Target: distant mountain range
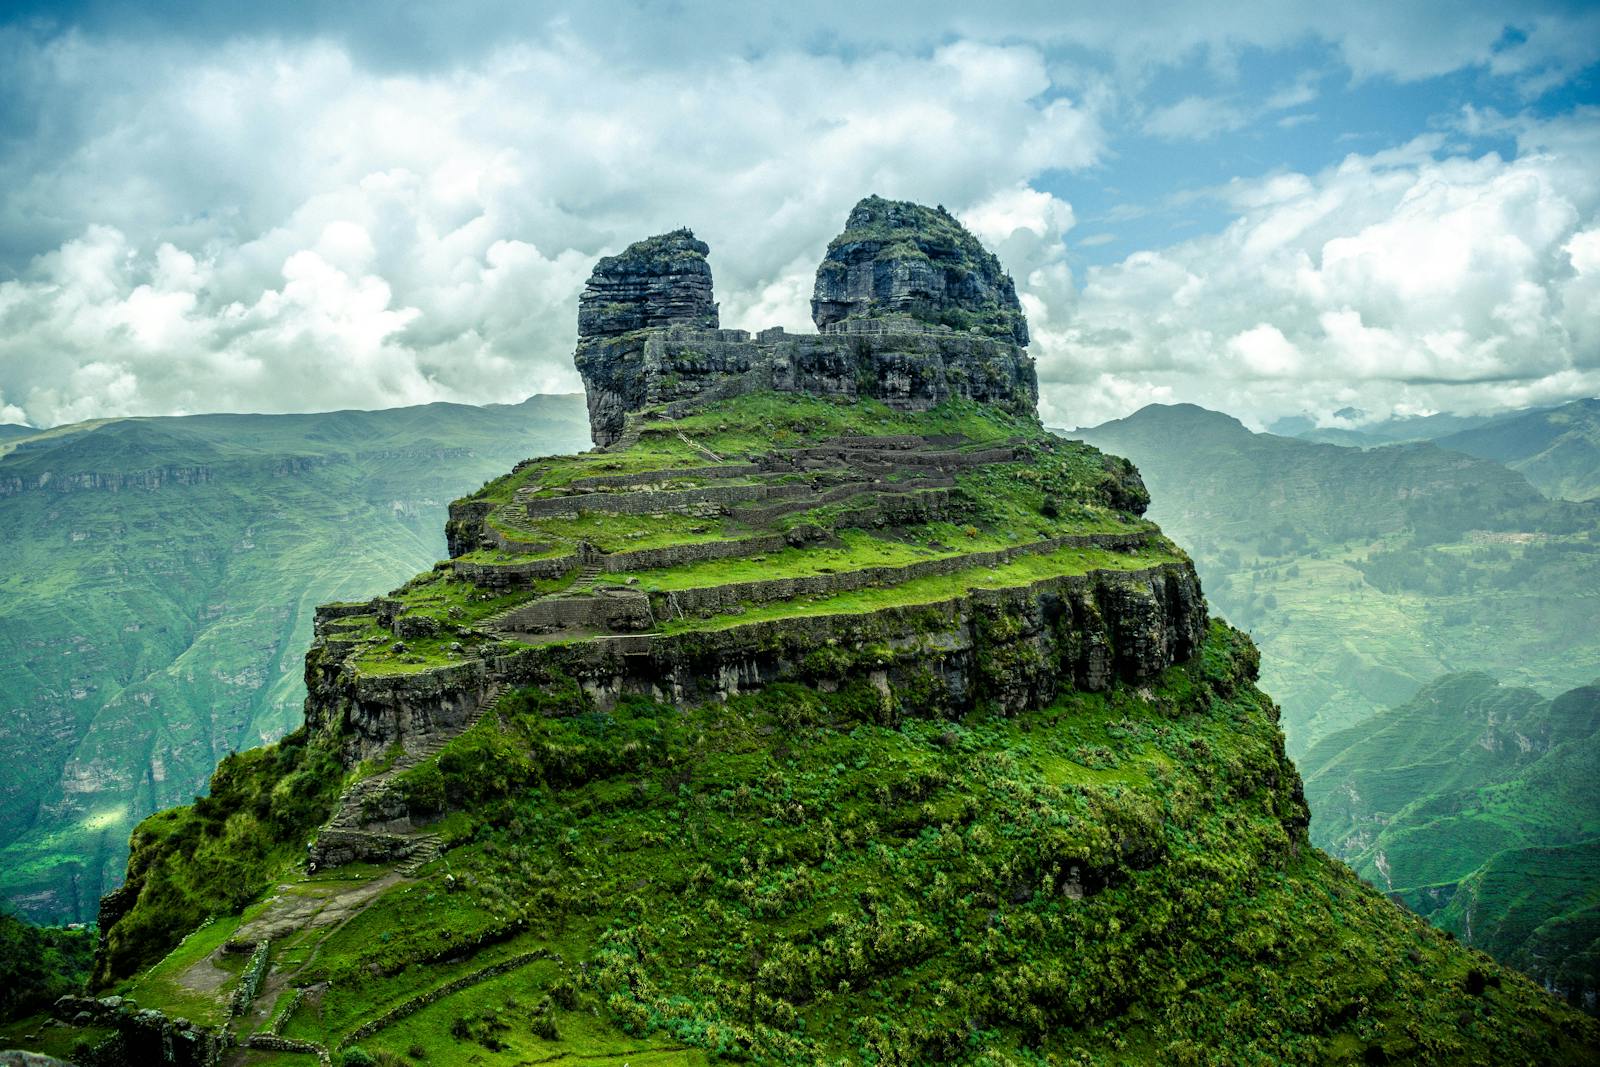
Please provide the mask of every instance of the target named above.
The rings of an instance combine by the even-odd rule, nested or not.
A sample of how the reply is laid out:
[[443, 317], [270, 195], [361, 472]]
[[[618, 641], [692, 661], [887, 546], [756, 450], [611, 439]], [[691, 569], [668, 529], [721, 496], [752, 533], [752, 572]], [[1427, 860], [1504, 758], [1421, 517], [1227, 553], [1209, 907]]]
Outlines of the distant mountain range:
[[1363, 877], [1471, 943], [1591, 1008], [1600, 985], [1600, 739], [1600, 681], [1548, 699], [1528, 688], [1501, 686], [1486, 674], [1474, 672], [1442, 677], [1405, 704], [1323, 739], [1298, 761], [1313, 814], [1311, 840], [1352, 865]]
[[1441, 447], [1500, 462], [1525, 475], [1534, 485], [1549, 496], [1573, 500], [1592, 500], [1600, 497], [1600, 399], [1586, 399], [1549, 410], [1524, 413], [1438, 438]]
[[[1251, 628], [1263, 649], [1264, 687], [1281, 702], [1291, 752], [1304, 752], [1320, 738], [1410, 698], [1421, 685], [1446, 672], [1475, 669], [1549, 692], [1581, 685], [1600, 674], [1600, 534], [1600, 503], [1550, 500], [1505, 464], [1422, 442], [1359, 449], [1252, 432], [1231, 416], [1190, 405], [1152, 405], [1126, 418], [1088, 429], [1063, 432], [1135, 461], [1153, 493], [1151, 516], [1194, 555], [1212, 603], [1234, 623]], [[1534, 422], [1583, 405], [1525, 415]]]
[[1433, 441], [1443, 448], [1502, 463], [1526, 476], [1531, 483], [1548, 497], [1587, 501], [1600, 496], [1600, 398], [1579, 400], [1552, 408], [1538, 408], [1492, 416], [1461, 416], [1450, 414], [1391, 419], [1356, 427], [1317, 427], [1311, 420], [1300, 416], [1277, 420], [1269, 428], [1273, 434], [1306, 440], [1364, 448], [1415, 441]]
[[121, 880], [131, 826], [150, 811], [192, 798], [222, 755], [275, 738], [298, 723], [304, 694], [302, 668], [316, 603], [383, 592], [445, 554], [441, 530], [447, 503], [524, 457], [588, 448], [589, 433], [582, 396], [537, 396], [522, 404], [481, 407], [445, 404], [390, 410], [298, 415], [225, 415], [107, 420], [44, 431], [0, 429], [0, 811], [0, 894], [36, 919], [92, 920], [100, 894]]
[[[1346, 426], [1318, 426], [1314, 420], [1304, 416], [1292, 416], [1278, 419], [1267, 427], [1272, 434], [1325, 443], [1356, 447], [1374, 447], [1378, 445], [1433, 440], [1445, 435], [1478, 427], [1493, 420], [1493, 416], [1464, 416], [1448, 412], [1425, 416], [1395, 417], [1362, 425], [1354, 422]], [[1348, 409], [1340, 414], [1351, 420], [1361, 417], [1364, 413]]]

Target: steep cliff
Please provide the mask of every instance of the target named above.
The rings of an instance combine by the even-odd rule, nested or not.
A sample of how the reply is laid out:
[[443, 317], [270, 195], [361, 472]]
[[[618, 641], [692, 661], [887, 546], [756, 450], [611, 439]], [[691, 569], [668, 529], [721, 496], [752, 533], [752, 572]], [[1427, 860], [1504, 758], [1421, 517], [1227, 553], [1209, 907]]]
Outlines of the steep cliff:
[[[1016, 340], [936, 329], [867, 304], [864, 331], [809, 338], [726, 336], [677, 322], [585, 337], [579, 347], [601, 452], [531, 460], [451, 507], [449, 559], [385, 597], [321, 608], [307, 667], [306, 727], [277, 748], [225, 762], [206, 801], [147, 821], [136, 836], [128, 883], [103, 909], [99, 981], [203, 1015], [204, 1034], [248, 1045], [252, 1064], [283, 1055], [465, 1056], [505, 1064], [578, 1054], [653, 1062], [1204, 1062], [1581, 1061], [1598, 1047], [1593, 1023], [1399, 910], [1308, 845], [1306, 808], [1248, 637], [1210, 619], [1190, 560], [1141, 515], [1149, 497], [1130, 464], [1045, 432], [1032, 410], [1032, 371]], [[797, 351], [845, 339], [859, 374], [801, 374]], [[982, 387], [955, 372], [977, 350], [994, 357]], [[625, 372], [602, 356], [623, 340], [647, 357]], [[685, 385], [689, 337], [704, 345], [698, 382]], [[904, 376], [868, 375], [903, 356]]]
[[851, 318], [903, 314], [922, 321], [1027, 344], [1030, 338], [1012, 279], [1004, 272], [997, 258], [944, 209], [870, 196], [859, 202], [849, 215], [845, 231], [831, 242], [817, 274], [812, 304], [814, 321], [820, 329]]
[[903, 411], [922, 411], [952, 399], [967, 399], [1032, 418], [1037, 400], [1037, 377], [1026, 352], [1027, 330], [1013, 286], [996, 261], [952, 216], [915, 205], [872, 197], [860, 202], [817, 272], [816, 316], [821, 335], [792, 335], [776, 328], [756, 333], [717, 329], [716, 305], [710, 301], [709, 248], [684, 231], [653, 237], [599, 263], [580, 302], [578, 365], [588, 393], [594, 441], [603, 448], [615, 444], [645, 417], [677, 416], [693, 406], [745, 393], [774, 391], [851, 400], [871, 398]]

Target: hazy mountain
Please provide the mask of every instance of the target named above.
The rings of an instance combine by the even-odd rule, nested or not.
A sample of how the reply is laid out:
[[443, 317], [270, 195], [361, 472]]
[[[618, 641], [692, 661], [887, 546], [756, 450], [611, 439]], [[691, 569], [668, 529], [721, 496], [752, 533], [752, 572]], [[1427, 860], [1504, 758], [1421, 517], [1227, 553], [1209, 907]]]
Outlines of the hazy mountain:
[[1524, 475], [1547, 495], [1573, 500], [1590, 500], [1600, 496], [1600, 399], [1585, 399], [1547, 410], [1530, 412], [1438, 438], [1439, 446], [1501, 462]]
[[202, 786], [219, 756], [278, 737], [298, 721], [303, 696], [302, 661], [314, 605], [331, 599], [373, 595], [445, 554], [441, 525], [447, 502], [523, 457], [586, 448], [589, 434], [581, 396], [551, 396], [512, 406], [433, 405], [385, 411], [290, 415], [218, 415], [102, 421], [18, 438], [0, 459], [0, 823], [0, 892], [36, 918], [92, 919], [100, 893], [120, 879], [131, 825], [153, 810], [189, 799]]
[[[1310, 441], [1360, 447], [1374, 447], [1379, 445], [1434, 440], [1449, 434], [1485, 425], [1503, 416], [1472, 415], [1457, 415], [1449, 412], [1425, 416], [1399, 416], [1364, 425], [1334, 426], [1319, 426], [1307, 416], [1291, 416], [1278, 419], [1268, 426], [1268, 431], [1276, 435], [1294, 437]], [[1349, 412], [1347, 417], [1360, 417], [1360, 412]]]
[[1405, 704], [1324, 739], [1298, 760], [1313, 813], [1311, 840], [1351, 864], [1362, 876], [1475, 945], [1580, 999], [1600, 986], [1600, 787], [1600, 686], [1585, 686], [1547, 700], [1531, 689], [1499, 686], [1488, 674], [1468, 673], [1439, 678]]
[[1600, 640], [1592, 621], [1600, 616], [1600, 506], [1547, 500], [1521, 475], [1499, 463], [1423, 443], [1357, 449], [1251, 432], [1231, 416], [1188, 405], [1152, 405], [1125, 419], [1067, 433], [1135, 461], [1153, 493], [1152, 516], [1195, 556], [1210, 599], [1229, 620], [1252, 629], [1263, 648], [1263, 685], [1282, 703], [1291, 751], [1302, 752], [1322, 737], [1411, 697], [1421, 684], [1450, 671], [1477, 669], [1548, 692], [1580, 685], [1600, 673]]

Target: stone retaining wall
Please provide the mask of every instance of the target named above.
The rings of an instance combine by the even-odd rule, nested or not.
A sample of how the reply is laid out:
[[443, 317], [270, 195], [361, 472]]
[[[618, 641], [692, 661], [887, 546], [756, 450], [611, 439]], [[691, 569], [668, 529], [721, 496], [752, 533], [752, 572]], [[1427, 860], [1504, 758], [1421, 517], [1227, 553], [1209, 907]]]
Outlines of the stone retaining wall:
[[495, 628], [528, 633], [545, 633], [565, 630], [611, 632], [643, 631], [655, 624], [650, 599], [641, 592], [608, 592], [591, 596], [540, 599], [511, 609], [491, 620]]
[[[637, 634], [521, 648], [415, 675], [353, 676], [334, 669], [308, 671], [307, 719], [312, 728], [341, 732], [347, 765], [382, 755], [392, 744], [462, 723], [487, 685], [544, 685], [561, 676], [575, 678], [602, 708], [626, 693], [642, 693], [666, 701], [690, 703], [722, 698], [778, 681], [797, 680], [837, 685], [864, 678], [883, 691], [886, 705], [913, 714], [957, 714], [983, 703], [1010, 712], [1047, 702], [1066, 687], [1102, 691], [1118, 679], [1139, 682], [1193, 655], [1203, 636], [1207, 617], [1198, 579], [1189, 562], [1169, 562], [1134, 571], [1101, 571], [1051, 578], [1002, 590], [975, 590], [939, 603], [889, 608], [869, 613], [793, 617], [669, 635]], [[869, 649], [888, 649], [884, 662], [867, 659]]]
[[488, 589], [501, 591], [527, 587], [538, 581], [551, 581], [564, 577], [583, 564], [576, 554], [569, 554], [541, 559], [489, 564], [454, 559], [451, 565], [456, 576]]
[[646, 472], [588, 477], [572, 479], [566, 486], [573, 489], [591, 488], [604, 489], [618, 486], [647, 485], [691, 477], [718, 479], [753, 476], [762, 473], [763, 467], [756, 463], [729, 463], [719, 465], [687, 468], [670, 468]]
[[637, 515], [672, 513], [696, 515], [715, 515], [736, 504], [748, 501], [790, 499], [807, 495], [814, 491], [810, 485], [799, 483], [775, 484], [758, 482], [737, 486], [714, 486], [680, 490], [645, 490], [630, 492], [585, 494], [546, 498], [518, 498], [529, 518], [559, 517], [582, 512]]
[[308, 850], [307, 859], [309, 867], [319, 870], [343, 866], [354, 862], [396, 863], [410, 857], [417, 844], [404, 836], [357, 830], [322, 829]]
[[[867, 482], [840, 486], [808, 498], [764, 507], [735, 508], [734, 518], [752, 525], [767, 525], [789, 515], [799, 514], [832, 504], [847, 501], [870, 493], [875, 499], [875, 506], [881, 514], [899, 514], [906, 508], [904, 502], [896, 507], [895, 501], [907, 502], [914, 498], [921, 498], [911, 510], [914, 514], [943, 515], [950, 513], [951, 494], [954, 490], [953, 479], [921, 479], [913, 484], [906, 484], [903, 490], [895, 491]], [[929, 518], [914, 520], [918, 522], [940, 521]]]
[[723, 613], [743, 605], [757, 606], [771, 602], [832, 595], [878, 586], [892, 586], [916, 579], [947, 575], [970, 569], [999, 566], [1026, 555], [1046, 554], [1065, 548], [1101, 548], [1121, 551], [1145, 545], [1149, 535], [1141, 534], [1069, 535], [1002, 549], [914, 562], [897, 566], [880, 566], [828, 574], [728, 583], [717, 586], [676, 590], [670, 593], [652, 592], [650, 598], [655, 619], [668, 620], [694, 615], [705, 617]]
[[900, 410], [922, 411], [955, 397], [984, 403], [1024, 416], [1036, 414], [1037, 378], [1033, 360], [1013, 342], [970, 334], [931, 332], [899, 324], [844, 334], [791, 334], [766, 331], [757, 339], [675, 325], [584, 341], [577, 358], [588, 396], [593, 438], [603, 448], [624, 438], [627, 414], [660, 406], [671, 419], [681, 417], [710, 401], [754, 391], [773, 390], [852, 400], [870, 396]]
[[539, 961], [560, 958], [546, 950], [535, 950], [511, 957], [501, 962], [470, 973], [431, 991], [408, 1000], [351, 1032], [342, 1044], [346, 1046], [369, 1036], [417, 1012], [441, 999], [471, 986]]

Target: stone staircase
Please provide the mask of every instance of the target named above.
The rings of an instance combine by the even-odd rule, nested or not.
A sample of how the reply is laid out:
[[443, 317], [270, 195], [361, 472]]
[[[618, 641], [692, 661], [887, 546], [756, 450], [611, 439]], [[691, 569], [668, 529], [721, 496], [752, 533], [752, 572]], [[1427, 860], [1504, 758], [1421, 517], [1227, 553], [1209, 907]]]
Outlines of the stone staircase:
[[443, 854], [443, 840], [438, 834], [429, 833], [413, 839], [412, 849], [409, 855], [395, 870], [404, 877], [412, 877], [425, 865]]
[[683, 431], [678, 431], [676, 435], [680, 440], [700, 455], [718, 463], [722, 462], [722, 457], [711, 449], [691, 439]]
[[486, 690], [459, 730], [431, 734], [422, 745], [399, 756], [383, 771], [353, 783], [340, 797], [334, 814], [319, 832], [308, 857], [308, 862], [318, 868], [337, 866], [360, 859], [403, 860], [397, 870], [409, 877], [442, 852], [442, 839], [435, 833], [396, 833], [368, 830], [367, 804], [387, 791], [399, 774], [435, 758], [451, 740], [475, 726], [506, 691], [503, 683], [493, 683]]

